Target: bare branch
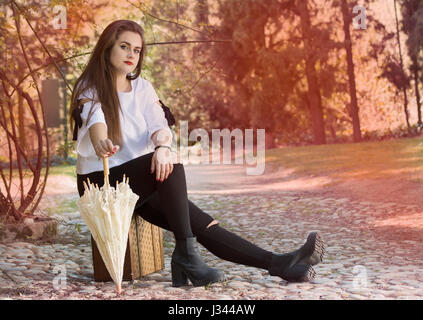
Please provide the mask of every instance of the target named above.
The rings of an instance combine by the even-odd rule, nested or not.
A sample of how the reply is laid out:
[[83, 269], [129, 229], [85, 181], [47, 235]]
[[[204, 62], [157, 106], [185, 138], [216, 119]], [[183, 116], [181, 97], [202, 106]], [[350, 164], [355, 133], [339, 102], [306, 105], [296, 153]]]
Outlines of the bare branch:
[[142, 8], [140, 7], [142, 6], [138, 6], [131, 2], [132, 1], [127, 0], [128, 3], [138, 9], [143, 13], [157, 20], [168, 23], [176, 25], [190, 30], [201, 34], [208, 37], [209, 36], [208, 34], [201, 31], [185, 25], [181, 24], [178, 22], [168, 20], [164, 19], [158, 17], [153, 15]]
[[[55, 62], [53, 58], [48, 50], [44, 44], [41, 40], [29, 21], [25, 15], [17, 4], [15, 0], [11, 0], [11, 3], [13, 3], [25, 19], [28, 25], [40, 43], [47, 54], [53, 62], [53, 63], [55, 67], [62, 77], [66, 85], [71, 92], [72, 90], [65, 77], [61, 70]], [[12, 8], [13, 10], [13, 5]]]
[[216, 65], [219, 62], [221, 55], [215, 62], [212, 66], [211, 68], [210, 68], [206, 71], [200, 75], [200, 76], [191, 88], [189, 89], [187, 93], [190, 94], [195, 87], [196, 87], [200, 80], [214, 69]]
[[[20, 90], [19, 87], [16, 87], [20, 95], [26, 99], [32, 112], [36, 127], [36, 131], [38, 138], [38, 149], [36, 170], [32, 172], [34, 177], [32, 185], [25, 198], [21, 198], [21, 204], [19, 210], [24, 211], [34, 199], [37, 192], [37, 185], [39, 184], [42, 165], [42, 141], [41, 128], [35, 108], [32, 104], [32, 100], [27, 93]], [[47, 158], [46, 171], [44, 177], [44, 184], [43, 182], [39, 198], [34, 207], [35, 209], [41, 199], [48, 176], [50, 157], [49, 140], [44, 109], [41, 100], [41, 94], [34, 76], [32, 73], [32, 76], [38, 96], [40, 100], [42, 117], [46, 130], [45, 129], [46, 138]], [[32, 68], [29, 62], [22, 40], [19, 23], [18, 23], [15, 10], [12, 6], [17, 33], [22, 52], [26, 63], [31, 73], [32, 72]], [[41, 40], [39, 39], [45, 49], [48, 52]], [[25, 18], [28, 24], [30, 22]], [[19, 172], [21, 173], [21, 168], [19, 168]], [[50, 57], [52, 56], [48, 53]], [[56, 68], [57, 64], [55, 64]], [[18, 163], [20, 165], [19, 160]]]
[[231, 40], [188, 40], [186, 41], [180, 41], [162, 42], [155, 42], [147, 44], [148, 45], [158, 45], [175, 44], [179, 44], [198, 43], [204, 43], [219, 42], [228, 43], [233, 41]]

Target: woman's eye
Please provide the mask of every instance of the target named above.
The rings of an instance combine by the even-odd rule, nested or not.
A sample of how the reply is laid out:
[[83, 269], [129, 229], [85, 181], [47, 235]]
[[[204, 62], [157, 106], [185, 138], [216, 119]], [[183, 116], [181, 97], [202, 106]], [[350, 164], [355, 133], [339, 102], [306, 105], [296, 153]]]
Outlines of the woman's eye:
[[121, 46], [122, 49], [126, 49], [126, 46], [124, 45]]
[[138, 54], [140, 53], [140, 50], [135, 50], [135, 53]]

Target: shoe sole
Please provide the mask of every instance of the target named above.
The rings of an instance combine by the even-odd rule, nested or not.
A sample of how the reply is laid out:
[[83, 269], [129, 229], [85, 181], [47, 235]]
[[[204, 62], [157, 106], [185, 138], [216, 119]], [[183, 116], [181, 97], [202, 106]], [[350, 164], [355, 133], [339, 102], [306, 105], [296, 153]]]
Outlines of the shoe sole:
[[300, 264], [296, 264], [296, 265], [286, 272], [284, 276], [282, 276], [283, 279], [289, 282], [309, 282], [315, 279], [316, 273], [312, 266], [310, 265]]
[[323, 240], [318, 232], [313, 232], [308, 235], [307, 240], [303, 247], [305, 252], [301, 253], [302, 257], [299, 259], [298, 263], [305, 264], [315, 265], [323, 261], [323, 258], [326, 252], [326, 246]]
[[192, 284], [194, 287], [207, 286], [215, 283], [219, 283], [227, 281], [226, 277], [223, 276], [217, 280], [211, 281], [207, 281], [193, 282], [190, 280]]
[[310, 265], [306, 273], [301, 280], [303, 280], [300, 282], [309, 282], [315, 279], [316, 273], [312, 266]]
[[171, 263], [172, 283], [172, 287], [177, 287], [188, 286], [188, 280], [191, 282], [194, 287], [205, 286], [209, 285], [213, 283], [223, 282], [227, 280], [224, 273], [222, 272], [218, 272], [215, 279], [209, 280], [211, 279], [201, 279], [197, 280], [193, 278], [192, 279], [186, 271], [185, 271], [179, 266], [177, 264]]

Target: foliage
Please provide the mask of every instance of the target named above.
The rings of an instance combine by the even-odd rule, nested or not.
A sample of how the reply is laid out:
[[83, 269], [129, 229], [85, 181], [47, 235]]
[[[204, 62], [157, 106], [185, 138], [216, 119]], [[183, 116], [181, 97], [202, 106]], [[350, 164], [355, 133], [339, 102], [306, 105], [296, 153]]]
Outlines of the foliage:
[[[150, 0], [89, 1], [82, 0], [42, 2], [30, 0], [20, 4], [21, 10], [3, 10], [9, 3], [2, 3], [0, 13], [0, 47], [2, 79], [1, 93], [2, 125], [16, 140], [7, 140], [6, 130], [0, 130], [1, 169], [12, 163], [14, 177], [21, 178], [32, 158], [38, 157], [38, 164], [50, 163], [49, 142], [52, 150], [61, 153], [74, 144], [61, 142], [60, 133], [44, 128], [43, 109], [39, 101], [39, 86], [42, 79], [62, 76], [55, 67], [67, 69], [66, 81], [70, 89], [83, 68], [91, 50], [103, 28], [113, 19], [133, 19], [144, 27], [148, 48], [142, 76], [152, 81], [160, 97], [171, 109], [177, 120], [189, 120], [189, 129], [202, 128], [210, 133], [213, 128], [263, 128], [280, 144], [301, 144], [313, 142], [313, 120], [310, 111], [313, 105], [310, 101], [307, 62], [313, 62], [328, 143], [351, 141], [352, 131], [348, 87], [347, 62], [343, 48], [342, 16], [338, 0], [308, 0], [309, 31], [306, 35], [301, 28], [300, 2], [293, 0]], [[355, 65], [358, 102], [363, 135], [367, 139], [384, 139], [388, 136], [403, 136], [403, 119], [398, 90], [412, 91], [411, 80], [418, 81], [415, 94], [417, 104], [419, 97], [417, 91], [422, 80], [423, 16], [422, 2], [415, 0], [399, 0], [402, 16], [402, 31], [407, 37], [408, 54], [411, 61], [407, 78], [402, 78], [397, 58], [397, 43], [387, 21], [379, 20], [371, 6], [378, 3], [384, 6], [386, 2], [379, 0], [366, 0], [368, 27], [365, 31], [352, 31], [353, 56]], [[52, 29], [52, 6], [58, 4], [67, 5], [67, 30]], [[43, 182], [39, 179], [34, 181], [32, 208], [36, 207], [43, 190]], [[25, 144], [28, 160], [18, 160], [16, 150], [19, 144]], [[19, 108], [18, 94], [27, 93], [30, 99], [24, 99], [23, 108]], [[13, 201], [0, 193], [0, 202], [9, 206]], [[34, 101], [35, 116], [31, 117], [29, 100]], [[45, 171], [35, 170], [45, 178], [48, 174], [48, 164]], [[311, 44], [311, 52], [305, 50], [305, 39]], [[409, 135], [418, 134], [418, 129], [412, 126]], [[360, 1], [347, 0], [350, 8]], [[189, 40], [211, 41], [188, 43]], [[164, 44], [160, 42], [181, 42]], [[11, 180], [5, 176], [3, 181]]]
[[324, 176], [331, 184], [356, 179], [389, 179], [414, 180], [423, 166], [423, 154], [421, 146], [421, 138], [381, 139], [374, 141], [365, 141], [358, 143], [348, 143], [313, 146], [306, 146], [279, 148], [266, 151], [266, 165], [273, 169], [282, 168], [296, 177], [300, 175], [309, 177]]
[[387, 78], [398, 90], [403, 90], [404, 88], [408, 89], [410, 86], [410, 79], [407, 75], [403, 76], [403, 72], [401, 68], [400, 63], [396, 61], [395, 57], [390, 57], [385, 64], [382, 71], [381, 76]]
[[[192, 1], [166, 2], [162, 0], [153, 0], [142, 9], [161, 19], [144, 19], [147, 35], [156, 42], [201, 39], [229, 39], [231, 43], [221, 42], [181, 45], [151, 46], [147, 73], [179, 120], [189, 120], [190, 129], [201, 127], [209, 131], [213, 128], [264, 128], [281, 143], [312, 142], [310, 107], [307, 90], [304, 47], [299, 27], [298, 9], [294, 1], [259, 0], [255, 1], [238, 1], [234, 0], [208, 1], [208, 20], [198, 23], [195, 13], [196, 3]], [[403, 122], [396, 92], [389, 81], [394, 81], [399, 86], [404, 85], [398, 77], [398, 69], [394, 60], [388, 63], [396, 49], [394, 34], [367, 9], [368, 29], [364, 31], [352, 31], [352, 37], [356, 70], [358, 99], [363, 131], [391, 129]], [[347, 64], [342, 44], [343, 39], [341, 14], [338, 1], [314, 0], [309, 2], [312, 21], [311, 38], [316, 59], [316, 69], [323, 107], [325, 126], [330, 141], [351, 140], [352, 131], [347, 80]], [[384, 120], [375, 120], [377, 114], [385, 114]], [[357, 1], [349, 1], [350, 7], [355, 5]], [[378, 1], [368, 0], [367, 5]]]
[[[54, 131], [46, 129], [45, 112], [41, 98], [41, 80], [48, 78], [63, 76], [66, 68], [70, 66], [65, 60], [71, 57], [66, 57], [73, 48], [82, 46], [88, 42], [88, 36], [79, 33], [79, 26], [93, 18], [88, 14], [81, 14], [89, 5], [82, 0], [56, 1], [49, 3], [34, 1], [27, 1], [23, 4], [13, 1], [1, 3], [0, 26], [0, 52], [2, 63], [0, 67], [0, 125], [2, 129], [0, 133], [0, 153], [7, 155], [6, 159], [2, 158], [0, 173], [3, 186], [0, 196], [0, 215], [9, 216], [19, 221], [25, 216], [31, 216], [36, 209], [43, 194], [46, 183], [51, 157], [51, 143], [55, 141]], [[58, 30], [52, 27], [53, 15], [53, 7], [57, 4], [67, 4], [67, 25], [68, 29], [64, 30]], [[76, 34], [70, 34], [67, 30], [74, 30]], [[25, 188], [29, 180], [30, 187]], [[46, 170], [41, 170], [44, 165]], [[94, 8], [100, 7], [96, 4]]]

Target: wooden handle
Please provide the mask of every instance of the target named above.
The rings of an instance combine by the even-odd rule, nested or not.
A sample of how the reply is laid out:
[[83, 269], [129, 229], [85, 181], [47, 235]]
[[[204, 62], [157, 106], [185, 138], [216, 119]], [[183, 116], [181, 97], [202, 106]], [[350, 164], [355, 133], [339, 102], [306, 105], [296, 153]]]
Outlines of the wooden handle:
[[109, 169], [108, 158], [106, 157], [103, 158], [104, 175], [104, 181], [105, 185], [109, 185]]

